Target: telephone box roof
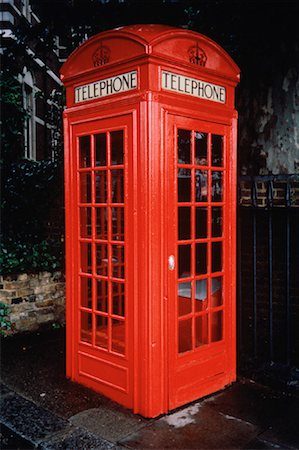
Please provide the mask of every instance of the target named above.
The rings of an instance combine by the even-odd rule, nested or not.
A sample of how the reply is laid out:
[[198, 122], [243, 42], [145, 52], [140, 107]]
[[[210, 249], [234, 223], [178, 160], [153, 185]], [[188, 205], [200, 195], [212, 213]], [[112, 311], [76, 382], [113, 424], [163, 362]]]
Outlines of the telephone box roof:
[[197, 32], [181, 28], [157, 24], [137, 24], [117, 28], [99, 33], [87, 40], [71, 54], [61, 68], [61, 78], [65, 83], [71, 78], [101, 70], [119, 64], [137, 59], [146, 56], [151, 56], [180, 65], [187, 66], [198, 64], [198, 68], [203, 68], [208, 71], [213, 71], [237, 83], [239, 79], [240, 70], [234, 61], [219, 45], [209, 38]]

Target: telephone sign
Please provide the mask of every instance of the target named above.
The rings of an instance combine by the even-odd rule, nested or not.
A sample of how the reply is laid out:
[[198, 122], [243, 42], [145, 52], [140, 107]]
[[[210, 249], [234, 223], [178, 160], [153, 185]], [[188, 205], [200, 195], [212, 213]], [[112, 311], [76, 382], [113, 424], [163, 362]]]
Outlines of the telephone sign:
[[132, 25], [100, 33], [88, 40], [70, 55], [61, 70], [61, 78], [66, 87], [67, 107], [64, 113], [65, 135], [66, 263], [67, 376], [146, 417], [154, 417], [223, 388], [236, 380], [236, 235], [236, 143], [237, 113], [234, 108], [235, 87], [239, 80], [239, 69], [225, 51], [214, 41], [193, 31], [160, 25]]

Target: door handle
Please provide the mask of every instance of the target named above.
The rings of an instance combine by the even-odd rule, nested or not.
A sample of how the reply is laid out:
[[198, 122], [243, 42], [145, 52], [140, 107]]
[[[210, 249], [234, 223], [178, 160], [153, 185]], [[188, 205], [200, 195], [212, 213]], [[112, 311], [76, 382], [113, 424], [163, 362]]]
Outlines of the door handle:
[[175, 259], [174, 255], [170, 255], [168, 258], [168, 267], [170, 271], [173, 271], [175, 267]]

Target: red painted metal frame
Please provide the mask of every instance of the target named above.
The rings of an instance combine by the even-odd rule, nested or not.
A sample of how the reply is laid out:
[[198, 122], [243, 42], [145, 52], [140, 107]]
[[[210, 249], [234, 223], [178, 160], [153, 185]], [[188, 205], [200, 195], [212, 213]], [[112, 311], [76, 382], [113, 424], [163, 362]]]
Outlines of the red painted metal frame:
[[[236, 336], [235, 299], [236, 277], [236, 149], [237, 114], [234, 108], [234, 90], [239, 78], [239, 69], [224, 51], [211, 40], [197, 33], [159, 25], [138, 25], [101, 33], [88, 41], [73, 53], [62, 68], [62, 77], [67, 89], [67, 108], [64, 114], [65, 144], [65, 171], [67, 315], [67, 376], [102, 393], [147, 417], [153, 417], [220, 388], [236, 379]], [[223, 376], [198, 380], [188, 389], [192, 373], [186, 369], [186, 376], [179, 380], [178, 375], [190, 362], [185, 355], [177, 355], [177, 336], [175, 310], [177, 281], [175, 272], [168, 269], [168, 256], [177, 253], [176, 143], [176, 128], [181, 126], [191, 130], [205, 129], [210, 132], [222, 130], [226, 137], [225, 200], [225, 302], [226, 306], [225, 340], [196, 351], [199, 362], [208, 375], [217, 375], [217, 362], [213, 373], [213, 359], [218, 350], [223, 353], [221, 372]], [[79, 310], [78, 285], [80, 256], [78, 244], [79, 240], [77, 144], [77, 136], [114, 130], [123, 129], [126, 135], [125, 177], [126, 181], [125, 208], [125, 274], [127, 313], [126, 356], [105, 351], [80, 341], [78, 315]], [[173, 92], [163, 90], [161, 86], [162, 69], [226, 87], [226, 103], [222, 104]], [[75, 104], [73, 88], [133, 70], [137, 70], [138, 84], [134, 90]], [[196, 43], [203, 48], [208, 57], [206, 67], [192, 65], [188, 59], [188, 50]], [[111, 49], [111, 61], [102, 66], [94, 67], [92, 57], [102, 43]], [[91, 308], [95, 314], [95, 297]], [[96, 225], [94, 214], [92, 220], [94, 229]]]

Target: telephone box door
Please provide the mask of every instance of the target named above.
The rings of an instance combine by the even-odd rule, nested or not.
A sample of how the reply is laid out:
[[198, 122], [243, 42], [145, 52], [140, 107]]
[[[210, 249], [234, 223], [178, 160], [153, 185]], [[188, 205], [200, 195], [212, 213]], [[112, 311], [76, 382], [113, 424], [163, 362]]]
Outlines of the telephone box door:
[[171, 409], [220, 389], [232, 381], [235, 355], [234, 350], [234, 331], [235, 323], [232, 311], [233, 292], [230, 288], [230, 253], [231, 231], [229, 219], [230, 190], [229, 185], [230, 147], [230, 127], [225, 125], [175, 116], [170, 116], [168, 122], [168, 190], [168, 288], [169, 314], [168, 318], [169, 346], [169, 408]]
[[72, 126], [72, 153], [76, 158], [72, 165], [75, 169], [72, 174], [72, 181], [74, 185], [70, 215], [73, 219], [72, 233], [73, 247], [78, 250], [70, 262], [74, 276], [70, 309], [73, 315], [72, 321], [74, 341], [73, 354], [73, 378], [92, 388], [129, 407], [133, 408], [133, 374], [132, 341], [133, 319], [130, 289], [131, 285], [129, 256], [127, 250], [130, 245], [129, 221], [130, 213], [130, 190], [128, 182], [130, 178], [130, 156], [129, 151], [132, 147], [131, 119], [129, 114], [112, 119], [78, 122]]

